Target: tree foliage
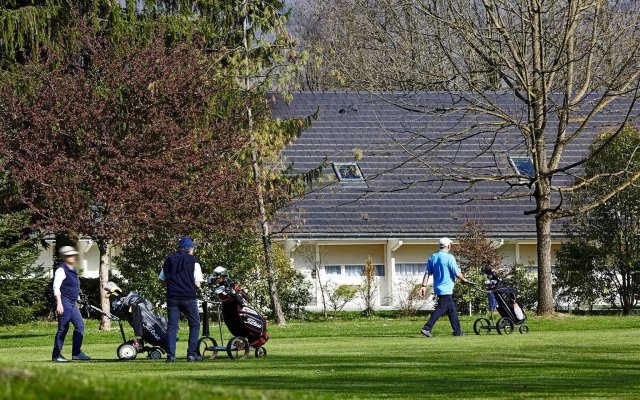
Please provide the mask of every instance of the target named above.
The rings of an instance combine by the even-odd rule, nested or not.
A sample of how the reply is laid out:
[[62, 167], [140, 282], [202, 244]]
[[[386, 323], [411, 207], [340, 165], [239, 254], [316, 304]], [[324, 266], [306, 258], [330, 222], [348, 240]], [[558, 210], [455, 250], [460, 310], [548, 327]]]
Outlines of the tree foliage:
[[0, 279], [17, 279], [42, 274], [43, 270], [38, 265], [28, 268], [37, 260], [39, 252], [38, 246], [39, 238], [37, 235], [31, 237], [29, 227], [31, 214], [28, 211], [24, 210], [16, 212], [0, 214]]
[[150, 43], [132, 43], [131, 51], [125, 54], [105, 44], [104, 39], [86, 30], [76, 50], [65, 55], [61, 66], [52, 68], [51, 62], [27, 64], [0, 88], [2, 94], [0, 126], [3, 143], [2, 165], [12, 173], [22, 200], [38, 215], [40, 224], [53, 231], [68, 231], [89, 234], [96, 239], [109, 238], [119, 242], [157, 226], [175, 228], [179, 226], [229, 228], [236, 224], [226, 224], [232, 216], [250, 215], [240, 171], [233, 157], [244, 144], [241, 130], [243, 99], [235, 95], [230, 84], [218, 75], [208, 56], [199, 50], [183, 46], [167, 49], [160, 34]]
[[[110, 37], [97, 32], [88, 24], [83, 24], [78, 36], [70, 34], [63, 52], [49, 52], [46, 57], [19, 66], [4, 75], [0, 89], [0, 139], [5, 144], [0, 151], [1, 165], [12, 174], [21, 201], [34, 213], [35, 226], [49, 232], [67, 232], [73, 235], [85, 234], [97, 241], [101, 256], [101, 280], [105, 283], [108, 278], [107, 248], [164, 229], [184, 234], [193, 229], [229, 232], [250, 223], [253, 213], [244, 172], [237, 158], [246, 142], [246, 135], [242, 129], [247, 98], [239, 93], [233, 83], [222, 74], [215, 54], [193, 44], [166, 45], [164, 28], [158, 23], [151, 39], [129, 37], [127, 52], [111, 43]], [[103, 309], [109, 306], [103, 298]]]
[[[559, 278], [565, 294], [577, 300], [592, 304], [596, 296], [602, 295], [613, 302], [619, 301], [624, 315], [629, 314], [640, 299], [640, 244], [637, 240], [640, 236], [640, 187], [634, 183], [608, 199], [605, 204], [590, 211], [576, 216], [565, 226], [569, 240], [558, 253]], [[618, 186], [640, 170], [640, 132], [634, 126], [628, 126], [619, 133], [609, 132], [602, 134], [592, 146], [593, 157], [585, 166], [585, 176], [577, 180], [577, 184], [582, 186], [570, 200], [578, 206], [585, 202], [589, 202]], [[592, 180], [596, 180], [598, 185], [581, 185]], [[604, 142], [610, 143], [604, 150], [600, 150]]]
[[[468, 220], [462, 225], [461, 229], [456, 238], [459, 243], [453, 247], [452, 252], [457, 257], [458, 263], [463, 273], [468, 280], [481, 284], [484, 280], [480, 270], [482, 267], [487, 266], [497, 270], [504, 270], [502, 263], [503, 256], [489, 239], [486, 230], [480, 222], [473, 220]], [[454, 299], [461, 311], [470, 307], [474, 310], [478, 310], [486, 308], [487, 297], [485, 293], [466, 285], [457, 288], [454, 294]]]
[[306, 52], [303, 67], [297, 71], [297, 83], [303, 90], [385, 90], [398, 91], [441, 90], [446, 88], [447, 83], [442, 81], [443, 50], [437, 41], [424, 39], [434, 28], [425, 20], [418, 1], [385, 0], [373, 2], [362, 0], [345, 0], [337, 2], [329, 0], [299, 1], [292, 19], [291, 33], [300, 43], [300, 47]]
[[595, 246], [578, 238], [573, 238], [569, 233], [568, 240], [559, 250], [557, 254], [557, 261], [556, 265], [557, 271], [556, 275], [558, 291], [558, 298], [572, 303], [578, 306], [582, 304], [586, 304], [590, 310], [598, 300], [606, 297], [606, 280], [600, 272], [599, 261], [599, 249]]
[[[230, 70], [234, 71], [243, 89], [249, 93], [264, 99], [267, 89], [278, 88], [287, 83], [288, 72], [296, 67], [296, 53], [291, 49], [292, 43], [285, 25], [289, 13], [283, 13], [284, 2], [277, 0], [251, 2], [247, 1], [236, 3], [233, 9], [243, 23], [237, 25], [241, 44], [239, 51], [234, 51]], [[267, 183], [270, 179], [265, 176], [265, 164], [274, 158], [279, 158], [281, 147], [297, 136], [297, 130], [275, 129], [260, 129], [271, 126], [265, 122], [265, 113], [257, 114], [255, 109], [249, 106], [245, 109], [248, 121], [247, 130], [250, 139], [247, 153], [253, 179], [255, 199], [259, 214], [258, 224], [264, 249], [263, 253], [269, 287], [269, 291], [275, 322], [282, 326], [287, 325], [278, 294], [274, 254], [271, 242], [270, 214], [267, 204]], [[274, 146], [262, 146], [265, 144], [279, 143], [274, 153], [269, 151]]]
[[[266, 277], [267, 273], [261, 259], [260, 244], [252, 230], [248, 229], [243, 232], [238, 232], [232, 235], [207, 232], [194, 232], [193, 237], [197, 244], [195, 255], [201, 262], [203, 275], [206, 281], [216, 266], [224, 266], [234, 279], [250, 294], [253, 304], [264, 312], [272, 314]], [[158, 232], [153, 236], [124, 246], [120, 254], [114, 261], [123, 278], [123, 289], [136, 291], [158, 305], [165, 303], [165, 289], [160, 283], [157, 278], [166, 257], [175, 250], [176, 237], [170, 232], [164, 233]], [[308, 284], [300, 273], [294, 270], [284, 252], [276, 248], [276, 278], [278, 282], [279, 297], [283, 303], [283, 311], [287, 317], [299, 317], [303, 308], [310, 300]], [[216, 299], [205, 281], [202, 286], [202, 299]]]
[[460, 231], [456, 237], [458, 243], [453, 249], [454, 255], [458, 257], [459, 264], [464, 274], [473, 269], [478, 271], [484, 266], [489, 266], [493, 268], [499, 268], [502, 263], [503, 257], [494, 244], [488, 239], [486, 230], [482, 224], [475, 220], [468, 220], [462, 226]]
[[517, 302], [524, 310], [533, 310], [537, 308], [538, 294], [538, 287], [537, 276], [527, 271], [526, 267], [518, 262], [504, 268], [506, 273], [502, 280], [505, 285], [516, 290], [517, 294]]
[[[133, 224], [141, 232], [172, 231], [179, 234], [191, 229], [202, 231], [214, 225], [221, 231], [229, 231], [228, 227], [246, 228], [245, 222], [253, 216], [250, 195], [233, 196], [249, 187], [257, 190], [246, 169], [257, 150], [257, 166], [279, 165], [275, 160], [281, 148], [300, 132], [307, 122], [299, 120], [270, 122], [265, 90], [287, 86], [287, 76], [295, 66], [296, 55], [285, 25], [288, 15], [283, 1], [216, 1], [156, 0], [141, 2], [127, 1], [116, 2], [104, 1], [11, 0], [0, 3], [0, 49], [0, 68], [16, 72], [1, 79], [20, 82], [13, 87], [18, 91], [37, 93], [38, 88], [16, 77], [25, 72], [21, 65], [42, 61], [41, 78], [47, 69], [68, 70], [66, 78], [73, 79], [73, 71], [97, 71], [88, 84], [83, 72], [77, 86], [82, 97], [92, 92], [94, 102], [89, 109], [78, 110], [73, 101], [63, 107], [57, 104], [57, 113], [70, 113], [76, 127], [83, 125], [76, 113], [100, 124], [105, 132], [102, 143], [78, 142], [76, 152], [96, 144], [103, 145], [113, 139], [106, 131], [113, 124], [125, 130], [136, 129], [141, 138], [168, 123], [183, 123], [192, 133], [201, 128], [202, 137], [190, 142], [187, 134], [182, 144], [159, 142], [157, 151], [134, 148], [127, 154], [134, 157], [125, 163], [136, 162], [139, 155], [156, 161], [137, 173], [156, 185], [135, 188], [136, 194], [156, 199], [156, 193], [167, 188], [164, 180], [156, 178], [164, 163], [181, 159], [190, 167], [167, 179], [180, 181], [186, 186], [181, 189], [169, 188], [173, 218], [153, 206], [146, 210], [133, 208], [134, 217], [144, 219]], [[80, 208], [80, 220], [63, 229], [73, 230], [89, 221], [93, 224], [90, 234], [109, 229], [107, 239], [100, 241], [101, 265], [107, 262], [105, 242], [122, 241], [134, 232], [122, 229], [123, 216], [132, 206], [131, 198], [117, 210], [112, 199], [105, 200], [91, 194], [82, 198], [80, 205], [75, 198], [57, 206], [63, 209], [71, 203]], [[198, 54], [194, 62], [185, 62], [184, 67], [198, 65], [201, 81], [188, 88], [179, 86], [190, 77], [172, 83], [184, 65], [171, 70], [150, 67], [146, 70], [135, 54], [149, 42], [164, 42], [166, 52], [192, 51]], [[264, 169], [258, 182], [261, 190], [264, 181], [267, 205], [261, 214], [271, 218], [291, 193], [299, 191], [305, 177], [287, 177], [273, 169]], [[72, 53], [60, 56], [70, 48], [68, 38], [100, 37], [100, 46], [117, 59], [111, 71], [103, 65], [95, 67], [93, 58], [99, 56], [78, 51], [75, 66]], [[148, 104], [136, 104], [130, 96], [139, 95], [146, 101], [150, 94], [166, 100], [167, 89], [173, 89], [173, 94], [197, 87], [202, 91], [188, 101], [189, 93], [182, 97], [185, 102], [164, 103], [169, 108], [152, 110]], [[122, 78], [151, 76], [138, 91], [110, 87], [110, 73]], [[83, 179], [105, 173], [131, 191], [133, 177], [119, 173], [117, 164], [108, 171], [87, 172]], [[122, 97], [122, 109], [95, 108], [96, 103], [113, 94]], [[241, 149], [233, 146], [251, 137], [253, 145]], [[176, 109], [191, 115], [179, 121], [174, 120]], [[208, 113], [192, 120], [198, 104]], [[86, 197], [92, 197], [91, 211], [87, 216]], [[200, 216], [192, 219], [179, 216], [185, 212]], [[227, 136], [211, 133], [219, 128], [226, 132]], [[118, 141], [128, 137], [128, 133], [120, 131]], [[48, 215], [48, 222], [39, 225], [54, 228]], [[163, 27], [162, 35], [157, 33], [158, 24]], [[129, 119], [133, 114], [141, 117], [136, 121]], [[117, 70], [118, 62], [128, 67]], [[211, 93], [210, 98], [203, 98], [202, 93]], [[75, 174], [73, 178], [77, 182], [82, 174]], [[194, 145], [199, 152], [189, 152]], [[42, 215], [45, 205], [36, 212]], [[134, 164], [128, 170], [134, 170], [139, 167]], [[237, 217], [236, 223], [225, 223]], [[191, 207], [196, 200], [201, 206]], [[70, 137], [66, 140], [72, 142], [78, 138]], [[190, 160], [184, 153], [194, 155]]]
[[[236, 49], [242, 47], [242, 16], [238, 11], [245, 2], [234, 0], [203, 0], [196, 2], [188, 0], [148, 0], [144, 1], [126, 0], [113, 1], [107, 0], [0, 0], [0, 69], [10, 68], [16, 63], [22, 63], [26, 60], [39, 57], [42, 49], [60, 50], [69, 32], [75, 32], [83, 25], [77, 17], [81, 17], [95, 29], [108, 32], [114, 44], [118, 43], [123, 38], [132, 34], [142, 37], [146, 36], [146, 30], [139, 27], [148, 23], [152, 25], [159, 20], [166, 24], [169, 34], [166, 38], [169, 42], [189, 41], [195, 37], [204, 37], [209, 48], [221, 50], [220, 56], [230, 62], [237, 56]], [[251, 11], [260, 21], [276, 21], [275, 13], [283, 9], [283, 2], [276, 0], [249, 2]], [[252, 39], [264, 32], [272, 32], [272, 26], [265, 22], [256, 25]]]
[[15, 187], [7, 171], [0, 171], [0, 279], [17, 279], [42, 274], [42, 269], [36, 265], [31, 268], [27, 268], [36, 262], [38, 255], [38, 245], [40, 237], [29, 228], [31, 221], [31, 213], [20, 204]]

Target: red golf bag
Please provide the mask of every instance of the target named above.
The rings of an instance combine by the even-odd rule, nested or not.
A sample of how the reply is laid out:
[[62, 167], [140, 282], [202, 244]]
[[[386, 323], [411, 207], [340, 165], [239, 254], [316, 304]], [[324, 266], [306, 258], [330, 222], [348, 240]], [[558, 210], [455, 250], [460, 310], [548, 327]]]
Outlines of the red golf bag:
[[267, 331], [267, 322], [265, 318], [249, 304], [249, 297], [239, 285], [230, 278], [226, 277], [220, 281], [214, 291], [218, 296], [222, 303], [222, 312], [225, 324], [231, 333], [235, 336], [246, 337], [252, 347], [258, 348], [265, 344], [269, 338]]

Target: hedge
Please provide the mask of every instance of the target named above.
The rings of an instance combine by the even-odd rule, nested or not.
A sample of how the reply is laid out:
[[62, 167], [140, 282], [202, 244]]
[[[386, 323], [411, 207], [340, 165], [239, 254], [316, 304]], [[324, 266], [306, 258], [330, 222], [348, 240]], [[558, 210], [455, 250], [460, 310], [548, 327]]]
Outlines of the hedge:
[[[53, 319], [54, 315], [52, 283], [52, 278], [30, 278], [26, 279], [0, 279], [0, 284], [2, 288], [0, 292], [0, 326], [21, 324], [38, 320]], [[80, 277], [80, 285], [82, 292], [88, 296], [91, 304], [99, 306], [100, 302], [99, 293], [99, 278], [90, 278]], [[92, 318], [98, 318], [98, 313], [91, 313]], [[116, 278], [111, 280], [120, 285], [120, 280]]]

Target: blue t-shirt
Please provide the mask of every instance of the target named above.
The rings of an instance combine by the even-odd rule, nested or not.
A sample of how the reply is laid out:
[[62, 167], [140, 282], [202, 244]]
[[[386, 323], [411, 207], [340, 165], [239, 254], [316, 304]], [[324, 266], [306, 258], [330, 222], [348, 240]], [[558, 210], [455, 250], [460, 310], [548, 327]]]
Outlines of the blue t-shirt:
[[430, 257], [427, 263], [426, 269], [426, 273], [433, 275], [433, 279], [434, 293], [437, 295], [453, 295], [454, 282], [457, 275], [460, 271], [453, 255], [451, 255], [448, 251], [441, 249]]

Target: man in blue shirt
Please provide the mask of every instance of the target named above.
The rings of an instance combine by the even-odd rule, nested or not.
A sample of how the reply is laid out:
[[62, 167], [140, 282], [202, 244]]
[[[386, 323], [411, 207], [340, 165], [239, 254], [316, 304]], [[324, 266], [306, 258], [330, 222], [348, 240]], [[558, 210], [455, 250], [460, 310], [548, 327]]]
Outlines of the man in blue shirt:
[[437, 305], [429, 320], [420, 332], [427, 337], [433, 337], [431, 331], [436, 322], [442, 315], [447, 314], [452, 328], [454, 336], [467, 336], [461, 330], [453, 297], [453, 290], [456, 278], [459, 278], [464, 284], [468, 282], [458, 267], [454, 256], [449, 253], [451, 246], [451, 239], [444, 237], [439, 240], [440, 250], [432, 255], [428, 260], [425, 273], [423, 277], [422, 285], [419, 291], [419, 296], [424, 297], [430, 276], [433, 275], [433, 284], [434, 292], [437, 297]]
[[187, 356], [187, 361], [203, 361], [202, 357], [197, 354], [197, 345], [200, 321], [197, 300], [197, 292], [203, 280], [201, 266], [199, 260], [193, 256], [195, 245], [191, 239], [183, 236], [178, 243], [176, 252], [168, 256], [159, 275], [160, 281], [166, 286], [168, 319], [167, 328], [167, 362], [174, 362], [176, 355], [176, 337], [179, 326], [179, 319], [182, 311], [186, 315], [189, 327], [189, 334]]

